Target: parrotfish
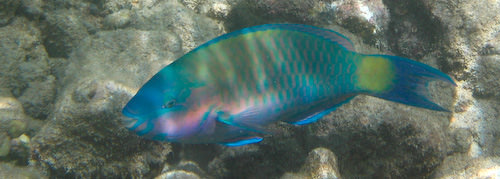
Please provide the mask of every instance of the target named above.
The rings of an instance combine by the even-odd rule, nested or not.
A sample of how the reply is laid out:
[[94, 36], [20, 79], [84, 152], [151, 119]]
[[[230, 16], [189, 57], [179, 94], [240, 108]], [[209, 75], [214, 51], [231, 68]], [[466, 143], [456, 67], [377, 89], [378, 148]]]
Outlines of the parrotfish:
[[239, 146], [262, 141], [263, 137], [274, 133], [269, 125], [281, 121], [296, 125], [303, 125], [315, 122], [359, 94], [368, 95], [403, 104], [438, 111], [449, 111], [430, 100], [427, 85], [430, 81], [442, 81], [455, 85], [454, 80], [444, 73], [423, 63], [397, 56], [363, 54], [355, 52], [353, 44], [347, 37], [337, 32], [312, 26], [296, 24], [268, 24], [247, 28], [222, 35], [199, 46], [165, 67], [144, 84], [126, 105], [122, 112], [127, 118], [125, 124], [127, 128], [141, 136], [155, 140], [185, 143], [215, 143], [231, 146]]

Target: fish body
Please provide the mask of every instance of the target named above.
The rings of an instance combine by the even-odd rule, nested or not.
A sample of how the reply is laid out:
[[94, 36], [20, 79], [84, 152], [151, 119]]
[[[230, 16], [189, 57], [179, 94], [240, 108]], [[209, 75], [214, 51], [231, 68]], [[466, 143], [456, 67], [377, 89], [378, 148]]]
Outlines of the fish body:
[[311, 26], [295, 24], [268, 24], [244, 29], [220, 36], [194, 49], [164, 68], [150, 79], [124, 107], [123, 114], [131, 119], [125, 125], [131, 130], [142, 136], [157, 140], [187, 143], [217, 143], [232, 146], [238, 146], [261, 141], [263, 136], [273, 132], [266, 127], [271, 123], [282, 121], [297, 125], [309, 124], [318, 120], [359, 94], [365, 94], [413, 106], [442, 111], [447, 110], [425, 98], [428, 92], [425, 86], [429, 81], [440, 80], [454, 84], [453, 80], [447, 75], [427, 65], [401, 57], [381, 55], [366, 55], [355, 52], [351, 41], [340, 33]]

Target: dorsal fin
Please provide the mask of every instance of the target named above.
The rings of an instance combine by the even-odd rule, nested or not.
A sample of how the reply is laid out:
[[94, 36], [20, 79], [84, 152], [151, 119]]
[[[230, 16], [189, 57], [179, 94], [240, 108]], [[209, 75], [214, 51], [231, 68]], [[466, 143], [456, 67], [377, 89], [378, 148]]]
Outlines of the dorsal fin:
[[228, 33], [211, 40], [191, 51], [190, 53], [198, 50], [212, 44], [219, 42], [219, 41], [245, 34], [259, 31], [274, 30], [276, 29], [296, 31], [308, 34], [319, 37], [331, 42], [336, 43], [350, 51], [354, 51], [354, 46], [351, 40], [345, 36], [339, 33], [332, 30], [306, 25], [300, 24], [266, 24], [264, 25], [260, 25], [246, 28]]
[[[278, 28], [280, 29], [293, 30], [301, 32], [306, 33], [323, 38], [330, 41], [338, 44], [350, 51], [354, 51], [355, 50], [352, 41], [345, 36], [344, 35], [332, 30], [307, 25], [299, 24], [269, 24], [267, 25], [261, 25], [264, 26], [269, 26], [274, 27], [274, 29]], [[260, 27], [261, 26], [257, 26], [256, 28]]]

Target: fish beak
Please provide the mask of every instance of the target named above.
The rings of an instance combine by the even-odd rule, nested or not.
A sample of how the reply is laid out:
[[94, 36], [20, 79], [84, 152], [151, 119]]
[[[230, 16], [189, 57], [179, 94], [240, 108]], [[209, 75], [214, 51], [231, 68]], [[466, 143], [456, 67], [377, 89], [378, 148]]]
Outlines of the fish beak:
[[140, 118], [138, 115], [138, 113], [132, 110], [127, 106], [122, 110], [122, 114], [126, 117], [122, 117], [122, 121], [121, 119], [122, 125], [123, 125], [129, 129], [131, 129], [137, 127], [136, 125], [140, 122], [138, 122]]

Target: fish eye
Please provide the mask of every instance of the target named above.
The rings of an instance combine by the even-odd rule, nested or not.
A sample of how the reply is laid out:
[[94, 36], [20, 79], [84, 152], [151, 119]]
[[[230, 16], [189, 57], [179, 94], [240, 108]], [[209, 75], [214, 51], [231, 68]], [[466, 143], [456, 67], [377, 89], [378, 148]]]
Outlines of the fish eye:
[[173, 107], [176, 103], [176, 101], [175, 100], [171, 100], [162, 105], [162, 108], [169, 108]]

